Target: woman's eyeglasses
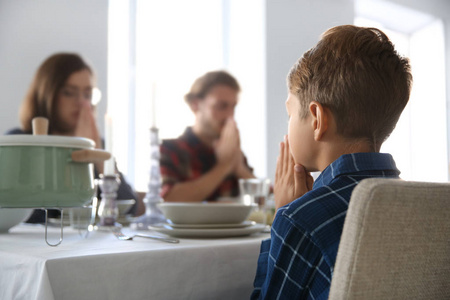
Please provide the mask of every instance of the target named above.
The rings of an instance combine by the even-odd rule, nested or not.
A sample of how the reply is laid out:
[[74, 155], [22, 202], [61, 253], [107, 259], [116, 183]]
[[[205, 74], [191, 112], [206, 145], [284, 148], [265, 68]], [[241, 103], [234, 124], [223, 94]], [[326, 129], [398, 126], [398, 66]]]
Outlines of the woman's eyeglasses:
[[81, 98], [85, 100], [90, 101], [93, 106], [97, 105], [100, 102], [101, 98], [101, 91], [97, 88], [96, 87], [82, 91], [77, 88], [67, 87], [63, 87], [60, 92], [62, 96], [70, 99], [75, 100]]

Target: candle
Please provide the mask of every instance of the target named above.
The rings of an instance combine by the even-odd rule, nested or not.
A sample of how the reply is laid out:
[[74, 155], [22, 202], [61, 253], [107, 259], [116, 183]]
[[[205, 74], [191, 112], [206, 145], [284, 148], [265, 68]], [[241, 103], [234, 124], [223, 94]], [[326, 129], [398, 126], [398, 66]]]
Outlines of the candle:
[[111, 153], [112, 153], [112, 139], [113, 141], [112, 132], [112, 117], [107, 114], [105, 114], [105, 150]]
[[112, 157], [111, 158], [105, 161], [104, 164], [104, 169], [103, 173], [105, 176], [110, 175], [115, 175], [115, 159], [116, 158]]
[[[107, 114], [105, 114], [105, 150], [111, 153], [112, 155], [113, 146], [113, 142], [112, 121], [112, 117]], [[115, 161], [114, 156], [104, 162], [104, 167], [103, 174], [106, 175], [114, 175], [115, 173]]]
[[152, 128], [156, 128], [156, 82], [152, 82], [152, 88], [151, 105], [151, 115], [152, 117], [151, 122], [152, 120], [151, 126]]

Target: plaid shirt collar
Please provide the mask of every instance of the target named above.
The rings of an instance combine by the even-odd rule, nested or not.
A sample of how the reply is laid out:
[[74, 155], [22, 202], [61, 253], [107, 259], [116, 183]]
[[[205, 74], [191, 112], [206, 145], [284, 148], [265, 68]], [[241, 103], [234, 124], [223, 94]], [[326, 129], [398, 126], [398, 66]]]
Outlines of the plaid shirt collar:
[[379, 171], [388, 170], [395, 170], [399, 176], [400, 172], [396, 167], [395, 162], [390, 154], [380, 153], [374, 158], [373, 153], [354, 153], [350, 154], [346, 154], [341, 156], [322, 171], [318, 178], [314, 181], [313, 189], [315, 189], [328, 185], [336, 178], [342, 175], [370, 170], [375, 170]]
[[192, 130], [192, 127], [186, 127], [186, 128], [183, 133], [180, 137], [180, 139], [185, 140], [188, 144], [189, 146], [194, 147], [200, 145], [201, 145], [204, 147], [210, 148], [212, 152], [213, 149], [201, 141], [199, 137], [195, 135], [194, 130]]

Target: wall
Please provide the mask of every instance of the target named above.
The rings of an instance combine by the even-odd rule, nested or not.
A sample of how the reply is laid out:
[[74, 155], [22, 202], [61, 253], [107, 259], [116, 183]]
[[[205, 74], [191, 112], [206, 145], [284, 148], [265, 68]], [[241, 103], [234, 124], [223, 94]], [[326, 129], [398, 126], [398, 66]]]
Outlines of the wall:
[[[389, 0], [389, 2], [408, 7], [421, 12], [429, 14], [442, 20], [444, 26], [445, 54], [446, 59], [445, 68], [446, 95], [447, 109], [447, 151], [448, 173], [448, 179], [450, 182], [450, 1], [446, 0], [431, 0], [427, 1], [417, 0]], [[429, 74], [429, 76], [433, 76], [433, 74]], [[432, 137], [433, 133], [430, 134]]]
[[[108, 0], [91, 0], [64, 1], [46, 0], [20, 0], [14, 1], [0, 0], [0, 90], [1, 94], [0, 103], [0, 135], [11, 128], [19, 126], [18, 111], [20, 105], [36, 70], [45, 58], [56, 52], [77, 52], [87, 59], [96, 71], [98, 79], [98, 85], [103, 94], [103, 99], [99, 106], [99, 115], [103, 115], [106, 106], [107, 42], [107, 26]], [[102, 127], [99, 129], [103, 131], [103, 124], [98, 124]]]
[[266, 69], [267, 113], [267, 161], [268, 177], [274, 178], [277, 157], [279, 150], [279, 145], [287, 131], [287, 115], [285, 107], [285, 101], [287, 97], [286, 76], [291, 67], [302, 55], [306, 51], [315, 45], [318, 41], [321, 33], [333, 26], [353, 23], [354, 16], [353, 1], [349, 0], [324, 0], [320, 1], [304, 0], [299, 1], [285, 0], [278, 1], [266, 0], [266, 9], [267, 30], [266, 39]]
[[444, 28], [445, 49], [446, 63], [445, 70], [446, 68], [446, 84], [447, 114], [447, 145], [448, 169], [448, 179], [450, 182], [450, 1], [446, 0], [430, 0], [426, 1], [416, 0], [389, 0], [396, 3], [402, 5], [427, 13], [437, 17], [443, 20]]

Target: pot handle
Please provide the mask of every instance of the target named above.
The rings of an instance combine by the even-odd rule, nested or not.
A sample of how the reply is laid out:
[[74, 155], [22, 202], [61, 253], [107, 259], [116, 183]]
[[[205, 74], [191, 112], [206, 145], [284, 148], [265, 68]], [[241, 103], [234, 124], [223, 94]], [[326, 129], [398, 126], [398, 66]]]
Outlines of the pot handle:
[[33, 135], [47, 135], [48, 131], [49, 123], [48, 119], [44, 117], [36, 117], [32, 119], [32, 127]]
[[107, 151], [98, 149], [84, 149], [80, 150], [72, 151], [71, 156], [73, 162], [88, 163], [93, 163], [102, 162], [111, 158], [111, 153]]

